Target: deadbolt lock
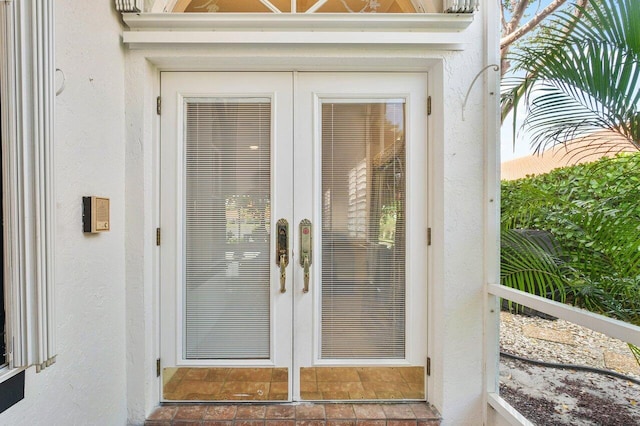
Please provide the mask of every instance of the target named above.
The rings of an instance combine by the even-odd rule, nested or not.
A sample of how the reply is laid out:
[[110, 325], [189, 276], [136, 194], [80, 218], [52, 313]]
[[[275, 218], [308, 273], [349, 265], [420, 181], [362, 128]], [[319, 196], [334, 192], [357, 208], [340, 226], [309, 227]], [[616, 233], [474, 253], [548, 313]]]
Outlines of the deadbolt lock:
[[288, 236], [289, 234], [288, 223], [286, 219], [279, 219], [276, 225], [276, 263], [280, 268], [280, 293], [286, 293], [286, 268], [289, 262], [289, 247]]

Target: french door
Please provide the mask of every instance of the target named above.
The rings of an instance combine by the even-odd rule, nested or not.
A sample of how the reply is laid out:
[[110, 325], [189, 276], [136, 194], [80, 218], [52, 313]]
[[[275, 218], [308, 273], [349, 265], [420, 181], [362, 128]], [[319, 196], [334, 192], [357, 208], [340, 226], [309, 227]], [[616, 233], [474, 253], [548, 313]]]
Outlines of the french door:
[[160, 196], [162, 243], [160, 250], [162, 399], [168, 401], [237, 400], [244, 401], [425, 399], [426, 344], [426, 75], [402, 73], [246, 73], [164, 72], [160, 80], [162, 94]]

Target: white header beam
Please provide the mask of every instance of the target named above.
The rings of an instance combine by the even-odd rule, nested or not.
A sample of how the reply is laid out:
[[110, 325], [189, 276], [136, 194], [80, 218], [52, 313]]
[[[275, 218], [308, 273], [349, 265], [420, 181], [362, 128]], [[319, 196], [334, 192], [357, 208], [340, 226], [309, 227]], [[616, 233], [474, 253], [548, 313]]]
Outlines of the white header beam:
[[359, 14], [263, 14], [250, 13], [243, 14], [124, 14], [123, 19], [130, 29], [123, 32], [123, 42], [133, 48], [178, 46], [235, 45], [399, 45], [421, 46], [443, 50], [464, 50], [464, 45], [468, 43], [462, 32], [473, 22], [474, 15], [464, 14]]
[[179, 32], [173, 31], [147, 31], [141, 32], [129, 31], [123, 33], [123, 42], [133, 48], [189, 46], [202, 47], [209, 45], [329, 45], [394, 45], [423, 46], [441, 50], [464, 50], [465, 43], [460, 35], [438, 34], [423, 35], [414, 33], [404, 34], [334, 32], [230, 32], [192, 31]]
[[239, 31], [243, 30], [250, 31], [322, 31], [387, 32], [400, 32], [404, 33], [415, 32], [429, 33], [442, 32], [459, 32], [467, 28], [474, 21], [474, 15], [466, 14], [327, 14], [293, 14], [289, 13], [275, 14], [253, 13], [199, 13], [195, 14], [141, 13], [128, 13], [123, 15], [124, 21], [131, 30], [138, 30]]

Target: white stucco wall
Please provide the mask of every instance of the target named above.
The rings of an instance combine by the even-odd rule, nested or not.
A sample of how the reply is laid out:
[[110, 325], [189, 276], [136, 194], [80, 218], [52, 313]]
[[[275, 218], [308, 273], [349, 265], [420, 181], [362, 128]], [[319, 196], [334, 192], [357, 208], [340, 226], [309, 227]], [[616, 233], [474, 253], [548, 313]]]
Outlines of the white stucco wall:
[[442, 139], [434, 138], [432, 165], [436, 174], [432, 191], [432, 209], [435, 240], [430, 251], [433, 276], [431, 283], [429, 351], [432, 357], [432, 376], [429, 400], [441, 411], [444, 425], [482, 425], [484, 379], [483, 374], [483, 282], [484, 254], [483, 212], [485, 207], [483, 196], [484, 157], [483, 122], [483, 85], [475, 86], [470, 95], [464, 121], [462, 121], [462, 101], [476, 73], [484, 67], [481, 22], [478, 15], [473, 25], [466, 30], [465, 38], [473, 40], [465, 51], [446, 55], [443, 68], [443, 98]]
[[[55, 66], [63, 70], [66, 77], [66, 89], [56, 98], [55, 141], [56, 213], [57, 217], [55, 266], [57, 363], [37, 375], [34, 368], [27, 369], [25, 399], [0, 415], [0, 425], [61, 425], [78, 424], [117, 425], [126, 423], [125, 356], [124, 191], [124, 53], [119, 37], [121, 30], [119, 16], [115, 13], [112, 0], [87, 1], [83, 0], [56, 0], [55, 44], [56, 56]], [[82, 231], [82, 195], [104, 196], [111, 199], [111, 231], [98, 235], [85, 235]]]
[[145, 58], [128, 52], [126, 67], [126, 95], [125, 107], [127, 127], [126, 132], [126, 200], [125, 204], [126, 228], [126, 278], [127, 282], [126, 297], [126, 340], [128, 420], [131, 424], [142, 424], [152, 408], [159, 404], [159, 380], [156, 376], [156, 360], [159, 356], [158, 346], [159, 330], [157, 263], [158, 248], [155, 244], [155, 230], [158, 225], [158, 192], [156, 188], [157, 161], [158, 157], [157, 143], [158, 116], [154, 113], [159, 84], [157, 70]]

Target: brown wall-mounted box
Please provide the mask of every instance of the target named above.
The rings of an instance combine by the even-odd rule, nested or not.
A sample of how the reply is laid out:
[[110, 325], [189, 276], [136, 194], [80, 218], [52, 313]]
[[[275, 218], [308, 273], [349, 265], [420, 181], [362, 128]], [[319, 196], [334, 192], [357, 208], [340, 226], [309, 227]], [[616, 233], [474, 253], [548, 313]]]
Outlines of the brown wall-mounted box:
[[98, 197], [94, 196], [83, 197], [83, 231], [86, 233], [96, 233], [110, 230], [110, 205], [109, 198]]

